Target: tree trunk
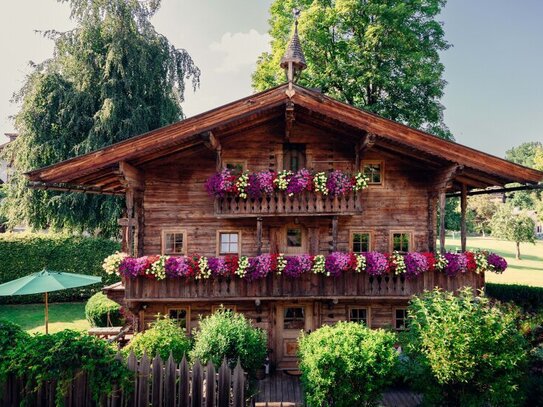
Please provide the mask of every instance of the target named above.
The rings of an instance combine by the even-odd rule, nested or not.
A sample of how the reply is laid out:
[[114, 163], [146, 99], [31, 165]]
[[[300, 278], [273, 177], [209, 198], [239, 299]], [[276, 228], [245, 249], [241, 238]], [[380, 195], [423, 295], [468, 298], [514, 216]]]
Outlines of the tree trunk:
[[517, 260], [521, 260], [520, 249], [520, 242], [516, 242], [516, 250], [517, 248], [516, 254], [516, 258]]

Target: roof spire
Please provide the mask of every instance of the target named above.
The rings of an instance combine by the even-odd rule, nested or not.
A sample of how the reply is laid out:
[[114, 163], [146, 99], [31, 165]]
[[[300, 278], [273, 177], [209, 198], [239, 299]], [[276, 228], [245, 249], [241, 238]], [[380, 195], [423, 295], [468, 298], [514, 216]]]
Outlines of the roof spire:
[[282, 58], [280, 64], [281, 68], [285, 70], [288, 83], [291, 84], [299, 78], [301, 71], [307, 67], [306, 61], [303, 53], [298, 34], [298, 20], [300, 13], [300, 9], [293, 9], [293, 13], [295, 18], [295, 26], [294, 33]]

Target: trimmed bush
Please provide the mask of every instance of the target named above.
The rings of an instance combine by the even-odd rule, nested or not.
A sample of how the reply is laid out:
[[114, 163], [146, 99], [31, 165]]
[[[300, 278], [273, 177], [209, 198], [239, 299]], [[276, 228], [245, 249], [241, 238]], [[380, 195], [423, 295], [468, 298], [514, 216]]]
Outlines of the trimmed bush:
[[[19, 234], [0, 234], [0, 256], [2, 263], [0, 270], [0, 284], [9, 281], [40, 271], [45, 267], [51, 270], [101, 276], [103, 282], [95, 285], [52, 292], [48, 296], [51, 302], [72, 301], [79, 301], [88, 298], [103, 286], [119, 280], [118, 276], [106, 274], [102, 268], [103, 259], [121, 248], [119, 243], [108, 239], [67, 235], [63, 234], [35, 234], [31, 233]], [[30, 303], [43, 302], [43, 294], [15, 296], [0, 297], [0, 303]]]
[[312, 406], [325, 406], [344, 407], [372, 405], [380, 399], [384, 387], [392, 382], [392, 374], [398, 358], [394, 345], [397, 337], [394, 333], [381, 330], [372, 330], [361, 324], [350, 322], [339, 322], [332, 326], [324, 326], [309, 335], [303, 335], [299, 341], [300, 368], [305, 391], [306, 402]]
[[437, 289], [412, 299], [408, 310], [409, 320], [409, 342], [406, 349], [411, 364], [409, 371], [415, 385], [424, 393], [426, 404], [444, 406], [509, 406], [522, 405], [523, 394], [519, 390], [526, 373], [527, 351], [528, 343], [518, 329], [518, 312], [498, 304], [492, 305], [487, 297], [475, 297], [470, 288], [464, 288], [456, 296], [449, 292], [444, 292]]
[[234, 367], [239, 359], [243, 368], [253, 378], [256, 370], [264, 364], [267, 352], [267, 334], [262, 330], [254, 327], [250, 321], [244, 315], [220, 308], [213, 314], [201, 320], [198, 330], [194, 334], [195, 345], [190, 355], [192, 360], [198, 359], [206, 365], [209, 361], [219, 367], [225, 357], [230, 367]]
[[132, 350], [138, 358], [142, 357], [145, 352], [150, 359], [158, 353], [163, 360], [167, 360], [171, 352], [176, 362], [181, 361], [184, 355], [188, 354], [192, 345], [191, 341], [180, 327], [178, 327], [175, 321], [167, 317], [163, 317], [154, 322], [150, 328], [143, 332], [137, 333], [130, 342], [123, 350], [123, 355], [128, 356]]
[[[19, 340], [16, 346], [1, 356], [7, 361], [1, 365], [0, 375], [9, 373], [26, 380], [26, 388], [30, 392], [26, 395], [31, 399], [31, 391], [50, 381], [56, 381], [56, 387], [59, 397], [65, 394], [74, 377], [82, 371], [87, 373], [93, 400], [98, 401], [101, 395], [110, 394], [115, 384], [124, 385], [128, 383], [129, 372], [122, 361], [115, 359], [116, 349], [105, 341], [76, 331], [66, 330], [54, 334], [29, 336], [24, 340]], [[57, 399], [56, 405], [61, 405], [61, 399]]]
[[98, 292], [91, 297], [87, 302], [85, 308], [85, 314], [87, 319], [92, 327], [104, 327], [108, 326], [108, 318], [112, 325], [113, 326], [120, 326], [124, 325], [124, 319], [120, 311], [121, 307], [119, 304], [111, 300], [101, 292]]
[[0, 320], [0, 382], [7, 370], [9, 363], [9, 358], [5, 357], [8, 353], [8, 352], [17, 347], [19, 343], [30, 339], [30, 337], [20, 326], [5, 320]]
[[512, 302], [527, 311], [532, 311], [543, 310], [543, 287], [535, 287], [523, 285], [486, 283], [485, 286], [485, 293], [486, 295], [502, 302]]

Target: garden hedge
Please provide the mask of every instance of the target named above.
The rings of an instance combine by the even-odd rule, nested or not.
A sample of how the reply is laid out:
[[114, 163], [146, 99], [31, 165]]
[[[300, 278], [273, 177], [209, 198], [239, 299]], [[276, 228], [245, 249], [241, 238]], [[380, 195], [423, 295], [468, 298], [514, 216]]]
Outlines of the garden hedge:
[[485, 291], [486, 295], [502, 302], [512, 302], [521, 307], [527, 311], [543, 310], [543, 287], [535, 287], [523, 285], [503, 284], [485, 283]]
[[124, 325], [124, 318], [121, 312], [121, 306], [117, 303], [109, 299], [106, 295], [101, 292], [98, 292], [89, 298], [85, 307], [85, 316], [91, 327], [107, 327], [109, 322], [113, 326], [120, 326]]
[[[33, 233], [15, 234], [0, 234], [0, 284], [9, 281], [40, 271], [45, 267], [51, 270], [101, 276], [103, 282], [90, 286], [52, 292], [49, 295], [49, 302], [76, 301], [81, 301], [86, 299], [106, 285], [118, 281], [119, 277], [106, 274], [101, 267], [104, 258], [120, 249], [120, 244], [112, 240], [101, 238], [74, 236], [62, 234], [43, 234]], [[0, 297], [0, 304], [13, 303], [30, 303], [43, 302], [43, 294]]]

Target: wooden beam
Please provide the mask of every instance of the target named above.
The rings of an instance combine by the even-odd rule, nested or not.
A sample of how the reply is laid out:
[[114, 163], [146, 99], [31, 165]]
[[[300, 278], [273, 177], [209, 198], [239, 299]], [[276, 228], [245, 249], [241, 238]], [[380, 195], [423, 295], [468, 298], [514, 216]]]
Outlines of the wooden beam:
[[436, 249], [436, 242], [437, 220], [437, 208], [438, 194], [434, 191], [430, 191], [428, 195], [428, 216], [427, 220], [428, 230], [428, 251], [433, 253]]
[[289, 141], [291, 132], [294, 125], [295, 119], [294, 104], [293, 102], [289, 100], [286, 104], [285, 113], [285, 133], [284, 137], [287, 142]]
[[[526, 185], [513, 187], [509, 187], [489, 189], [470, 191], [467, 192], [467, 196], [472, 196], [490, 194], [503, 193], [519, 191], [543, 190], [543, 184], [536, 184], [532, 185]], [[448, 197], [456, 197], [461, 196], [461, 191], [457, 192], [452, 192], [447, 194]]]
[[45, 190], [56, 191], [71, 192], [75, 192], [88, 194], [109, 195], [116, 195], [120, 196], [125, 194], [121, 191], [118, 192], [106, 191], [100, 188], [89, 187], [77, 185], [66, 184], [50, 183], [29, 181], [27, 184], [28, 187], [32, 189]]
[[446, 203], [446, 199], [445, 190], [441, 190], [439, 193], [439, 197], [440, 229], [439, 237], [440, 243], [440, 254], [444, 254], [446, 250], [445, 247], [445, 221]]
[[466, 250], [467, 234], [466, 213], [467, 205], [467, 186], [464, 184], [462, 184], [461, 197], [461, 202], [460, 200], [461, 206], [461, 250], [463, 254]]
[[257, 220], [257, 255], [261, 255], [262, 253], [262, 225], [263, 219], [262, 217], [258, 217]]
[[337, 251], [338, 233], [338, 216], [333, 216], [332, 219], [332, 250], [333, 252]]
[[121, 182], [128, 188], [143, 190], [145, 182], [143, 172], [125, 161], [119, 161], [119, 170], [120, 174], [123, 178]]
[[454, 179], [456, 175], [457, 175], [462, 171], [464, 167], [456, 163], [442, 169], [435, 182], [433, 188], [439, 191], [444, 191], [451, 187]]

